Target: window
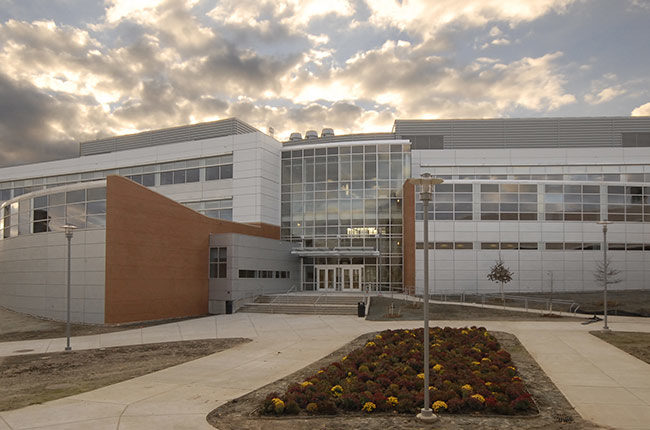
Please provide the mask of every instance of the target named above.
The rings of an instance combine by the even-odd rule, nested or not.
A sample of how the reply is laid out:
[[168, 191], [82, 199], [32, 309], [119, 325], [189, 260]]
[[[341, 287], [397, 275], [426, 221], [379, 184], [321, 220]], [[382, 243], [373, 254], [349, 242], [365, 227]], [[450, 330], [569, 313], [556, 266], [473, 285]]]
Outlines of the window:
[[217, 247], [215, 248], [210, 248], [210, 278], [227, 278], [227, 247]]
[[257, 271], [253, 270], [244, 270], [240, 269], [239, 272], [239, 278], [256, 278], [257, 276]]
[[225, 179], [229, 179], [233, 177], [233, 158], [232, 153], [231, 154], [218, 157], [213, 157], [206, 160], [205, 165], [206, 165], [205, 172], [205, 181], [214, 180]]
[[231, 197], [226, 199], [210, 200], [195, 202], [182, 202], [182, 204], [193, 210], [211, 218], [227, 220], [232, 222], [233, 216], [232, 211], [233, 201]]

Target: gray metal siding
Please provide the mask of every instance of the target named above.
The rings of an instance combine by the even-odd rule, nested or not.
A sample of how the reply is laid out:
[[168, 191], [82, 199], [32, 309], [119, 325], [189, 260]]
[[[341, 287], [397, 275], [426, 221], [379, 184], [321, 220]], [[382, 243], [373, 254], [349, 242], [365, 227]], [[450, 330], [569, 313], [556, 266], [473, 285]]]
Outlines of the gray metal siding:
[[601, 118], [545, 118], [511, 119], [459, 120], [395, 120], [394, 131], [397, 137], [413, 135], [444, 135], [444, 149], [508, 148], [559, 147], [569, 148], [576, 147], [622, 147], [622, 132], [650, 132], [650, 117], [603, 117]]
[[147, 147], [189, 141], [201, 140], [205, 139], [257, 132], [257, 129], [235, 118], [223, 120], [144, 132], [130, 135], [113, 137], [80, 143], [80, 155], [84, 156]]

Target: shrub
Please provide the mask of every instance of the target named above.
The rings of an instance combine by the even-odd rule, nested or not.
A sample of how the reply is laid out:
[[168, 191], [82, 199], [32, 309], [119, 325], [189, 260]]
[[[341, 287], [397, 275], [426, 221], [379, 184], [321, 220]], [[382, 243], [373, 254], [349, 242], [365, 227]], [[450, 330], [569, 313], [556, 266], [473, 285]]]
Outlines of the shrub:
[[293, 401], [287, 401], [286, 405], [285, 406], [285, 413], [291, 415], [296, 415], [300, 413], [301, 409], [297, 402]]

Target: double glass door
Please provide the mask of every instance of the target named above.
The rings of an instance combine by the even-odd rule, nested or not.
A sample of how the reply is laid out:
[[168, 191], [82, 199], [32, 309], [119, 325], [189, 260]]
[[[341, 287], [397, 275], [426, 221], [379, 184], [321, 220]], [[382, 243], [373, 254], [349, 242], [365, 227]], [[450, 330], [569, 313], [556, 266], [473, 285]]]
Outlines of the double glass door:
[[363, 283], [363, 265], [320, 265], [315, 267], [318, 289], [326, 291], [360, 291]]

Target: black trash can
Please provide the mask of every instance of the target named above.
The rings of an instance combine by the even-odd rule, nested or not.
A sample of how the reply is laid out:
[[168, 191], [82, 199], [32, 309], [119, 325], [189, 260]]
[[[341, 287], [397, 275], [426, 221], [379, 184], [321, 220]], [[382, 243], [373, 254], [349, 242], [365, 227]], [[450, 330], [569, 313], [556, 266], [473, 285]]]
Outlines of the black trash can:
[[365, 317], [365, 303], [363, 302], [358, 302], [358, 317], [362, 317], [361, 318]]

